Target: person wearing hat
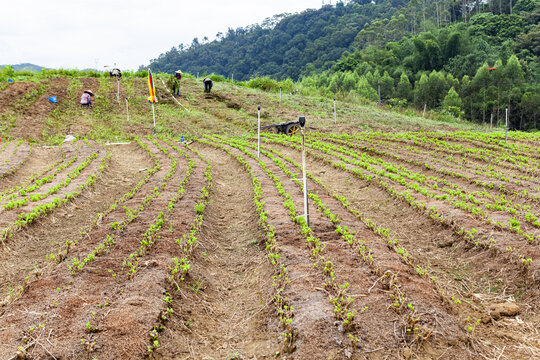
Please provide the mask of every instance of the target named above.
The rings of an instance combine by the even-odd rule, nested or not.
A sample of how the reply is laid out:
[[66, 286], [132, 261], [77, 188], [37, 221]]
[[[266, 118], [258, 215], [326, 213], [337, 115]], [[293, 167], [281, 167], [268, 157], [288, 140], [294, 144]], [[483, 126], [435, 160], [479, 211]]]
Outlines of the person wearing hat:
[[168, 86], [170, 89], [173, 96], [179, 97], [180, 85], [179, 81], [180, 81], [182, 73], [179, 69], [178, 71], [175, 72], [174, 76], [171, 76], [168, 81]]
[[210, 93], [213, 85], [213, 83], [211, 79], [207, 77], [208, 78], [204, 78], [203, 81], [205, 89], [204, 91], [207, 93]]
[[122, 75], [121, 70], [117, 68], [113, 68], [112, 71], [109, 72], [111, 78], [114, 77], [118, 79], [120, 79]]
[[80, 105], [81, 103], [81, 107], [85, 107], [92, 108], [93, 106], [92, 107], [91, 97], [95, 96], [91, 90], [85, 90], [82, 95]]

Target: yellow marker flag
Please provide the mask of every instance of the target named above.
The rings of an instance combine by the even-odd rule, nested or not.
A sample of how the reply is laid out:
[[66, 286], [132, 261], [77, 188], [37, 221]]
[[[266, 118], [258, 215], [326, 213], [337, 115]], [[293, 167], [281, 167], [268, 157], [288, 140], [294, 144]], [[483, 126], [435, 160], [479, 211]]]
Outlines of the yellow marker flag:
[[150, 96], [148, 97], [148, 101], [152, 103], [157, 103], [157, 99], [155, 94], [155, 90], [153, 78], [151, 72], [150, 68], [148, 71], [148, 83]]

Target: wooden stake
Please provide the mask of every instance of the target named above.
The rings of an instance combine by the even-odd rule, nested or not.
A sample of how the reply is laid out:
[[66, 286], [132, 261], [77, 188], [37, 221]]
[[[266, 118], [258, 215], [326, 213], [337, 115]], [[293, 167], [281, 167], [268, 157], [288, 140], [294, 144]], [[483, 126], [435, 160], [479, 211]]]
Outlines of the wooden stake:
[[126, 106], [127, 122], [129, 122], [129, 112], [128, 101], [128, 97], [125, 98]]

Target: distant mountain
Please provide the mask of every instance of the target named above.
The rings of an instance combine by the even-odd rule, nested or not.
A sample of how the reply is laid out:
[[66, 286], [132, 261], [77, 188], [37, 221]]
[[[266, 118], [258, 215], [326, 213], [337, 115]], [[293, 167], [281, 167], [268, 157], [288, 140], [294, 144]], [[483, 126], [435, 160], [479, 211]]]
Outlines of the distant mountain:
[[[21, 63], [23, 64], [9, 65], [12, 66], [14, 70], [27, 70], [40, 72], [40, 71], [45, 68], [34, 64], [28, 63]], [[0, 65], [0, 69], [6, 66], [8, 65]]]

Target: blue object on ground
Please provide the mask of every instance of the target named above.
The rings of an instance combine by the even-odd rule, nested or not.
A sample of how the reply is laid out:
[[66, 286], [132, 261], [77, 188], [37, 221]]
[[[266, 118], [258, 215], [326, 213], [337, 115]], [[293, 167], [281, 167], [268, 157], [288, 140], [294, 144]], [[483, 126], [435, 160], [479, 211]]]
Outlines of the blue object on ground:
[[13, 83], [14, 82], [13, 79], [8, 79], [9, 84], [10, 83]]
[[185, 140], [183, 134], [181, 137], [181, 143], [184, 143]]
[[57, 97], [55, 96], [51, 96], [53, 97], [47, 98], [51, 103], [57, 103], [58, 101], [57, 102]]

